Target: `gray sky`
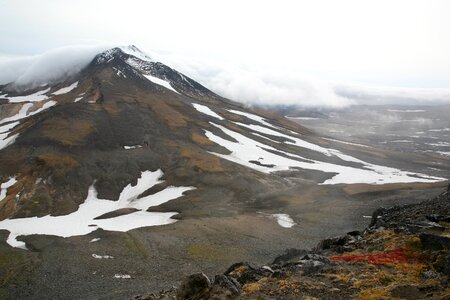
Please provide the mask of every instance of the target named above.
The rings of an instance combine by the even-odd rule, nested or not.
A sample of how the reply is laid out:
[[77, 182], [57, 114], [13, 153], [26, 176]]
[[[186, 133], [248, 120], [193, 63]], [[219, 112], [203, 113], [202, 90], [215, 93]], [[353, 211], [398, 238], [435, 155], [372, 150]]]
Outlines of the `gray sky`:
[[236, 1], [232, 0], [200, 1], [144, 1], [80, 0], [74, 1], [52, 0], [0, 0], [0, 62], [13, 59], [15, 55], [30, 56], [68, 45], [118, 45], [133, 44], [202, 82], [212, 89], [235, 99], [250, 102], [268, 102], [343, 105], [354, 102], [357, 95], [374, 94], [366, 101], [377, 101], [380, 90], [384, 99], [400, 94], [428, 99], [437, 97], [443, 101], [450, 101], [450, 9], [450, 0], [387, 0], [365, 1], [358, 0], [270, 1]]

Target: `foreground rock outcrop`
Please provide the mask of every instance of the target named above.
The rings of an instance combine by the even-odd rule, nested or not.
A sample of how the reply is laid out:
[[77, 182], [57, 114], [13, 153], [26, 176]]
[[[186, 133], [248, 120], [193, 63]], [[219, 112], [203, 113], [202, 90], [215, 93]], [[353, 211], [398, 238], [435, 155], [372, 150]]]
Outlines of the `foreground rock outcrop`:
[[247, 262], [235, 263], [221, 275], [216, 275], [212, 281], [204, 274], [200, 273], [189, 276], [179, 287], [156, 295], [137, 296], [136, 299], [302, 299], [450, 299], [449, 277], [450, 273], [450, 191], [448, 190], [433, 199], [417, 204], [393, 207], [388, 209], [382, 208], [374, 212], [371, 224], [364, 232], [354, 231], [343, 236], [324, 240], [310, 251], [295, 249], [289, 249], [268, 265], [262, 266]]

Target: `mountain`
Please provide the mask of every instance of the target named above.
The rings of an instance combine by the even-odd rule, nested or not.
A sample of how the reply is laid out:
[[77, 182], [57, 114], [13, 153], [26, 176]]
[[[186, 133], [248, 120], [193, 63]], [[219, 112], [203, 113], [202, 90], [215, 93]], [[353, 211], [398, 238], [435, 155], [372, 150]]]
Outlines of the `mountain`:
[[[152, 58], [133, 46], [114, 48], [100, 53], [80, 72], [41, 86], [19, 86], [13, 82], [0, 87], [0, 228], [5, 241], [0, 250], [4, 257], [19, 257], [4, 264], [2, 274], [9, 277], [5, 294], [22, 297], [28, 292], [37, 297], [61, 297], [69, 291], [82, 298], [97, 297], [126, 279], [135, 278], [133, 290], [148, 289], [147, 280], [151, 275], [155, 290], [173, 282], [197, 268], [216, 270], [235, 260], [246, 258], [261, 261], [274, 251], [296, 246], [312, 245], [325, 235], [338, 232], [366, 221], [361, 217], [379, 203], [411, 201], [411, 194], [419, 198], [445, 184], [446, 179], [428, 174], [430, 163], [420, 157], [385, 151], [365, 145], [351, 145], [325, 139], [308, 129], [270, 111], [249, 108], [216, 94], [187, 76]], [[371, 192], [378, 196], [373, 203], [364, 198]], [[163, 276], [152, 274], [150, 270], [165, 270]], [[292, 241], [294, 234], [303, 234], [304, 239]], [[103, 286], [97, 293], [90, 288], [96, 285]], [[73, 284], [87, 288], [78, 292]]]

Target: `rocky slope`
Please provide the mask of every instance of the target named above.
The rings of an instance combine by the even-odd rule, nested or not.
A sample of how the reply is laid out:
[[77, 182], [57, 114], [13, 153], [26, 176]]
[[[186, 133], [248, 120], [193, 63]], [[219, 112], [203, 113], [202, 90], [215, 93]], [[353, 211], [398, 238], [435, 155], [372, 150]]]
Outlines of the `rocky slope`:
[[252, 109], [215, 94], [185, 75], [130, 46], [114, 48], [98, 54], [80, 72], [42, 85], [20, 86], [14, 82], [0, 87], [0, 257], [0, 298], [19, 299], [63, 298], [69, 293], [75, 298], [99, 298], [120, 299], [149, 289], [149, 277], [154, 291], [177, 282], [186, 275], [201, 270], [216, 273], [234, 261], [266, 262], [269, 256], [286, 248], [308, 248], [330, 234], [336, 234], [367, 225], [365, 215], [381, 204], [409, 203], [417, 201], [446, 184], [442, 175], [437, 175], [436, 166], [422, 157], [390, 152], [371, 147], [345, 144], [325, 139], [306, 128], [271, 112]]
[[[333, 148], [333, 143], [317, 136], [307, 129], [282, 117], [262, 111], [254, 112], [215, 94], [188, 77], [159, 62], [154, 61], [136, 48], [132, 46], [111, 49], [97, 55], [81, 73], [56, 84], [51, 84], [24, 91], [12, 84], [0, 87], [4, 101], [0, 110], [2, 141], [0, 175], [4, 184], [9, 178], [15, 181], [7, 191], [0, 205], [0, 219], [41, 216], [49, 214], [56, 216], [74, 212], [86, 198], [89, 187], [94, 181], [100, 199], [118, 199], [123, 188], [137, 180], [141, 172], [160, 169], [164, 172], [165, 186], [176, 185], [193, 186], [199, 189], [194, 194], [201, 198], [202, 186], [224, 189], [236, 195], [244, 192], [249, 196], [258, 190], [279, 189], [286, 186], [284, 178], [289, 177], [329, 184], [350, 183], [388, 183], [437, 182], [445, 179], [414, 172], [420, 167], [410, 163], [407, 170], [384, 165], [379, 154], [374, 155], [374, 150], [357, 148], [358, 158], [350, 154], [356, 150], [344, 153]], [[237, 182], [230, 182], [229, 174], [241, 174], [250, 183], [241, 188]]]
[[449, 277], [450, 273], [450, 185], [449, 189], [433, 199], [416, 204], [379, 209], [374, 212], [370, 226], [362, 232], [356, 231], [350, 232], [344, 236], [323, 240], [311, 251], [290, 249], [278, 257], [270, 264], [263, 266], [247, 262], [233, 264], [222, 274], [210, 279], [203, 273], [197, 273], [186, 278], [179, 288], [164, 292], [158, 295], [138, 296], [133, 299], [278, 299], [450, 299]]

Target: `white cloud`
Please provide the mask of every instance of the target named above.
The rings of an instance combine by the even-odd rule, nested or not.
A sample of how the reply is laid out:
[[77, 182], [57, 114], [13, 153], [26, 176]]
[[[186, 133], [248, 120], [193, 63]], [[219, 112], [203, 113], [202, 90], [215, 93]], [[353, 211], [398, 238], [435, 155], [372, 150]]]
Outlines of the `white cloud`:
[[379, 105], [386, 104], [396, 104], [403, 105], [407, 104], [411, 105], [436, 104], [441, 104], [450, 103], [450, 88], [414, 88], [392, 87], [378, 87], [354, 84], [336, 84], [334, 89], [336, 94], [353, 99], [359, 104]]
[[106, 49], [110, 48], [110, 46], [76, 45], [78, 46], [71, 46], [63, 47], [48, 51], [42, 54], [28, 57], [16, 57], [10, 58], [4, 57], [0, 61], [0, 84], [4, 84], [14, 82], [17, 87], [24, 86], [34, 86], [57, 81], [62, 78], [76, 74], [91, 62], [94, 56]]
[[230, 62], [214, 62], [186, 56], [181, 56], [174, 54], [166, 54], [153, 53], [152, 56], [172, 66], [179, 71], [198, 81], [213, 91], [230, 99], [248, 104], [267, 105], [291, 105], [341, 107], [356, 104], [378, 105], [385, 104], [439, 104], [450, 103], [450, 88], [415, 88], [370, 86], [357, 83], [350, 83], [335, 81], [327, 81], [290, 71], [267, 67], [263, 70], [245, 66], [238, 66]]
[[[374, 87], [355, 83], [347, 83], [327, 81], [287, 70], [271, 67], [255, 67], [222, 60], [202, 59], [190, 56], [158, 51], [149, 53], [151, 57], [169, 65], [197, 81], [218, 94], [237, 101], [252, 105], [288, 105], [342, 107], [354, 104], [429, 104], [450, 103], [450, 89]], [[38, 85], [55, 81], [77, 73], [91, 61], [95, 55], [112, 46], [88, 46], [71, 46], [54, 49], [43, 54], [30, 57], [7, 57], [3, 56], [0, 60], [0, 84], [15, 81], [17, 86], [26, 85]]]
[[198, 58], [173, 54], [152, 52], [151, 56], [171, 66], [181, 72], [197, 81], [218, 94], [236, 101], [248, 104], [257, 104], [261, 105], [274, 104], [315, 106], [324, 106], [343, 107], [354, 103], [351, 99], [336, 94], [333, 89], [333, 85], [327, 82], [315, 78], [276, 69], [257, 69], [246, 66], [240, 66], [231, 62], [204, 60]]

